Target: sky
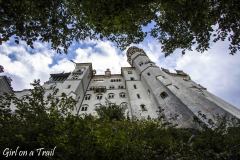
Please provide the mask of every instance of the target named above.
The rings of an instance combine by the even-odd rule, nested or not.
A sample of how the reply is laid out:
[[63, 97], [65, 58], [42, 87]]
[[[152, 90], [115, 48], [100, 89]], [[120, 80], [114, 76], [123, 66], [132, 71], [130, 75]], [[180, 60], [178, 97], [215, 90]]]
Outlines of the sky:
[[[32, 49], [22, 41], [17, 45], [13, 43], [13, 39], [11, 39], [0, 46], [0, 63], [4, 68], [5, 73], [0, 73], [0, 75], [8, 75], [12, 80], [13, 89], [17, 91], [24, 89], [31, 88], [30, 84], [35, 79], [40, 79], [42, 83], [48, 80], [50, 76], [49, 73], [69, 72], [74, 69], [74, 65], [70, 60], [79, 63], [83, 63], [92, 62], [93, 68], [97, 70], [97, 74], [103, 74], [108, 67], [113, 73], [120, 73], [120, 68], [130, 66], [127, 61], [126, 50], [122, 51], [117, 48], [112, 42], [108, 41], [87, 40], [73, 43], [69, 49], [68, 54], [57, 54], [56, 51], [50, 49], [49, 43], [34, 42], [34, 49]], [[176, 69], [182, 70], [188, 74], [196, 82], [207, 88], [212, 93], [220, 97], [226, 101], [240, 108], [240, 88], [239, 84], [240, 80], [240, 53], [233, 55], [228, 54], [228, 42], [218, 42], [211, 45], [209, 50], [203, 53], [201, 53], [194, 51], [187, 51], [185, 55], [181, 55], [180, 51], [176, 50], [172, 55], [165, 57], [161, 50], [161, 44], [154, 39], [150, 38], [146, 38], [141, 44], [134, 45], [145, 50], [150, 59], [156, 63], [159, 67], [163, 67], [173, 71]]]

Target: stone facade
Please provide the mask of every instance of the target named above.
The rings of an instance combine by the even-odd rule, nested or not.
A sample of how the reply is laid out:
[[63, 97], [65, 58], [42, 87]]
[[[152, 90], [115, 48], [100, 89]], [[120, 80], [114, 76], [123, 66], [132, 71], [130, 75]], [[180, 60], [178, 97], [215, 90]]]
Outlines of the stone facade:
[[11, 80], [6, 76], [0, 76], [0, 95], [4, 94], [5, 93], [12, 93], [13, 91], [12, 87], [11, 86]]
[[[190, 76], [180, 70], [176, 70], [176, 73], [171, 73], [166, 69], [158, 67], [155, 63], [151, 61], [143, 50], [136, 47], [130, 47], [127, 52], [128, 61], [132, 67], [121, 67], [121, 74], [111, 74], [111, 70], [107, 69], [104, 75], [96, 75], [96, 71], [92, 69], [92, 63], [77, 63], [73, 72], [67, 73], [51, 74], [49, 81], [45, 82], [43, 86], [48, 94], [55, 88], [59, 88], [59, 96], [63, 92], [77, 100], [77, 104], [73, 113], [79, 115], [89, 114], [96, 115], [95, 108], [101, 104], [110, 103], [120, 105], [126, 108], [125, 114], [131, 118], [135, 117], [139, 119], [144, 118], [157, 118], [161, 109], [168, 119], [175, 117], [175, 122], [177, 122], [180, 127], [189, 127], [193, 126], [193, 116], [198, 116], [199, 111], [204, 114], [209, 118], [214, 119], [216, 114], [231, 116], [240, 118], [240, 110], [228, 103], [208, 92], [207, 89], [191, 80]], [[24, 95], [20, 92], [17, 92], [16, 95]]]

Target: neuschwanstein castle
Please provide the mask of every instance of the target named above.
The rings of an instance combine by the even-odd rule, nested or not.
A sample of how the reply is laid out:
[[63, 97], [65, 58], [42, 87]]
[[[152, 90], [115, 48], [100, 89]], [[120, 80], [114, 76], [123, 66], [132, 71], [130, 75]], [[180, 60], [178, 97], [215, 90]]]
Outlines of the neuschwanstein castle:
[[[77, 100], [77, 104], [73, 113], [79, 115], [88, 114], [97, 115], [95, 108], [107, 102], [110, 104], [116, 104], [126, 108], [125, 113], [128, 117], [145, 118], [156, 118], [159, 114], [159, 110], [162, 110], [166, 117], [169, 118], [177, 114], [177, 123], [183, 127], [188, 127], [192, 125], [192, 120], [193, 116], [198, 116], [199, 112], [206, 115], [209, 118], [214, 119], [216, 114], [233, 116], [239, 118], [240, 118], [240, 110], [223, 100], [208, 92], [207, 89], [191, 80], [190, 76], [182, 71], [178, 70], [174, 73], [170, 73], [168, 69], [160, 68], [153, 62], [149, 58], [143, 50], [136, 47], [130, 47], [127, 52], [128, 61], [131, 67], [121, 67], [121, 74], [112, 74], [109, 69], [106, 70], [104, 75], [97, 75], [91, 63], [75, 63], [75, 69], [70, 73], [61, 73], [51, 74], [49, 81], [45, 82], [43, 85], [47, 93], [52, 92], [54, 88], [59, 88], [59, 96], [63, 92]], [[18, 96], [24, 95], [28, 91], [23, 91], [14, 93]]]

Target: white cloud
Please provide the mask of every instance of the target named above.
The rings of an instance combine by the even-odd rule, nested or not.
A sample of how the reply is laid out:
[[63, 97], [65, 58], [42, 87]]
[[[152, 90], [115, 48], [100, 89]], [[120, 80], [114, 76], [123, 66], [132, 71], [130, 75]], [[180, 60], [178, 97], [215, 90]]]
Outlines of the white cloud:
[[[56, 71], [59, 71], [59, 67], [61, 70], [61, 72], [65, 70], [70, 70], [67, 68], [71, 68], [71, 67], [68, 63], [63, 60], [56, 64], [51, 68], [49, 66], [53, 61], [52, 59], [54, 55], [54, 53], [52, 50], [48, 49], [48, 47], [40, 43], [36, 43], [35, 48], [35, 53], [31, 53], [31, 50], [24, 43], [20, 43], [19, 45], [14, 46], [8, 43], [5, 43], [0, 46], [0, 63], [3, 67], [4, 65], [4, 71], [6, 71], [0, 75], [4, 74], [8, 76], [13, 80], [12, 83], [14, 90], [20, 90], [28, 88], [31, 88], [30, 83], [35, 79], [40, 79], [42, 83], [43, 82], [47, 81], [49, 77], [49, 73]], [[15, 57], [11, 59], [9, 56], [11, 55]], [[72, 63], [72, 68], [73, 68], [73, 64]]]
[[228, 45], [229, 44], [225, 42], [221, 42], [216, 44], [212, 46], [212, 49], [201, 54], [196, 52], [188, 52], [181, 58], [176, 61], [176, 67], [183, 70], [189, 74], [193, 80], [199, 83], [207, 88], [211, 92], [229, 102], [239, 107], [240, 107], [240, 89], [239, 85], [240, 79], [240, 67], [239, 69], [240, 61], [240, 54], [238, 53], [233, 56], [228, 54], [229, 52], [227, 49]]
[[145, 50], [150, 59], [155, 62], [158, 66], [170, 69], [172, 72], [176, 69], [184, 70], [185, 72], [189, 74], [194, 81], [204, 86], [212, 93], [220, 97], [226, 101], [240, 108], [240, 89], [239, 85], [240, 79], [240, 52], [233, 56], [229, 54], [228, 45], [230, 44], [227, 42], [219, 42], [215, 44], [212, 44], [211, 49], [203, 53], [187, 51], [184, 57], [179, 50], [176, 51], [171, 55], [165, 58], [164, 55], [161, 51], [161, 44], [155, 40], [149, 39], [136, 46], [137, 46]]
[[[84, 43], [89, 47], [84, 48], [80, 48], [76, 49], [76, 55], [75, 62], [81, 63], [82, 62], [86, 63], [87, 62], [91, 62], [93, 66], [93, 68], [97, 70], [97, 74], [104, 74], [104, 71], [108, 68], [110, 69], [113, 74], [119, 74], [121, 71], [121, 67], [125, 66], [129, 66], [126, 55], [121, 53], [118, 49], [115, 48], [111, 42], [107, 41], [106, 42], [100, 41], [88, 41]], [[94, 44], [94, 47], [91, 46]]]

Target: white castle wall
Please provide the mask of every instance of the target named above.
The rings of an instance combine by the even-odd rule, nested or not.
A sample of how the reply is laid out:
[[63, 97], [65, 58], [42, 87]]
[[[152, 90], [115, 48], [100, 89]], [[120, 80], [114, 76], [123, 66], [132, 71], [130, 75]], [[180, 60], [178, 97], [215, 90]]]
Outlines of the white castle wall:
[[[165, 69], [161, 69], [152, 62], [151, 61], [143, 50], [135, 47], [130, 47], [127, 52], [128, 61], [132, 67], [121, 67], [121, 74], [111, 74], [111, 70], [107, 70], [104, 75], [95, 75], [95, 71], [92, 68], [92, 63], [76, 63], [74, 71], [67, 76], [63, 81], [55, 80], [50, 80], [43, 85], [46, 90], [46, 94], [53, 92], [53, 86], [59, 89], [58, 97], [63, 92], [77, 100], [77, 104], [73, 114], [83, 115], [88, 114], [97, 115], [96, 110], [95, 112], [96, 107], [107, 102], [125, 106], [126, 108], [125, 115], [131, 117], [129, 118], [135, 117], [139, 119], [144, 118], [157, 118], [159, 109], [164, 109], [164, 113], [169, 120], [176, 115], [178, 115], [175, 122], [181, 127], [193, 127], [193, 116], [198, 116], [199, 111], [207, 115], [208, 118], [215, 119], [214, 114], [224, 114], [240, 118], [240, 111], [235, 107], [210, 93], [203, 87], [192, 81], [188, 75], [181, 71], [177, 71], [177, 73], [171, 73]], [[102, 99], [97, 99], [98, 93], [93, 88], [100, 87], [106, 87], [102, 93], [101, 91]], [[26, 93], [24, 92], [17, 92], [18, 97]], [[125, 97], [120, 96], [121, 93], [125, 93]], [[114, 97], [109, 97], [109, 94], [114, 94]], [[89, 95], [90, 95], [90, 98], [84, 98]], [[64, 75], [64, 73], [58, 75]], [[80, 74], [77, 76], [73, 75]]]

